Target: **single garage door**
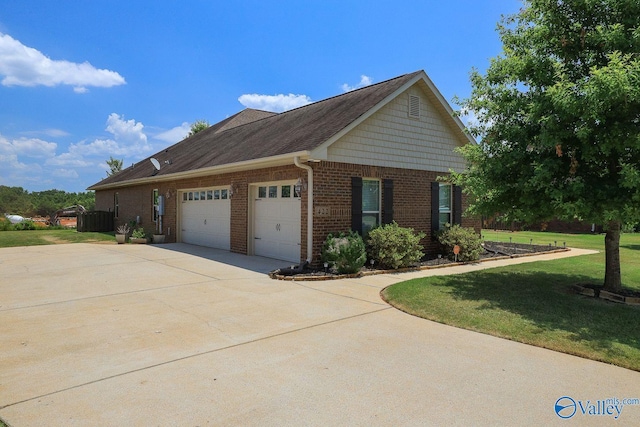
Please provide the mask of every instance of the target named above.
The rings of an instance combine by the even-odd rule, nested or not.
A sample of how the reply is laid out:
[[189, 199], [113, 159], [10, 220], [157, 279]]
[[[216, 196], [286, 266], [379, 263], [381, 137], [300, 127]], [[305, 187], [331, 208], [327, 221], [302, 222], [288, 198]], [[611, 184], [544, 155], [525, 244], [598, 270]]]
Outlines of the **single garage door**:
[[180, 223], [181, 237], [181, 242], [197, 245], [230, 250], [230, 201], [228, 188], [206, 188], [208, 189], [185, 190], [182, 193]]
[[275, 182], [277, 183], [262, 184], [251, 187], [254, 200], [254, 254], [267, 257], [300, 263], [301, 233], [301, 204], [299, 196], [295, 192], [293, 183]]

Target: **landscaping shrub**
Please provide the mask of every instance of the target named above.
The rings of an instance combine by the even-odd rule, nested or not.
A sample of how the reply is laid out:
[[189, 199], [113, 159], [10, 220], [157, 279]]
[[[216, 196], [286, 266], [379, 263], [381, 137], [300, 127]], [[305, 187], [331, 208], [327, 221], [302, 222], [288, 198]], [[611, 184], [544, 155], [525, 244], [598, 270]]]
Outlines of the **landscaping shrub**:
[[9, 220], [2, 218], [0, 218], [0, 231], [12, 231], [14, 230], [14, 226], [13, 225]]
[[35, 223], [31, 220], [26, 220], [26, 219], [21, 222], [13, 225], [14, 229], [14, 230], [18, 231], [27, 230], [33, 230], [37, 229]]
[[414, 229], [400, 227], [395, 221], [390, 224], [384, 225], [373, 229], [369, 232], [368, 239], [368, 250], [369, 256], [377, 262], [380, 267], [395, 269], [410, 266], [420, 261], [424, 255], [423, 251], [424, 247], [420, 244], [420, 240], [425, 237], [425, 233], [415, 233]]
[[454, 246], [458, 245], [460, 249], [457, 260], [465, 262], [478, 260], [483, 250], [481, 237], [477, 234], [473, 228], [466, 228], [456, 224], [452, 226], [448, 225], [445, 229], [441, 230], [438, 235], [438, 241], [443, 245], [447, 256], [454, 260], [455, 257], [453, 251]]
[[137, 228], [132, 232], [131, 238], [146, 238], [146, 234], [144, 229], [141, 227]]
[[366, 261], [366, 251], [364, 242], [361, 236], [352, 231], [349, 234], [341, 233], [337, 236], [329, 234], [324, 242], [322, 250], [322, 261], [328, 263], [341, 274], [351, 274], [359, 271]]

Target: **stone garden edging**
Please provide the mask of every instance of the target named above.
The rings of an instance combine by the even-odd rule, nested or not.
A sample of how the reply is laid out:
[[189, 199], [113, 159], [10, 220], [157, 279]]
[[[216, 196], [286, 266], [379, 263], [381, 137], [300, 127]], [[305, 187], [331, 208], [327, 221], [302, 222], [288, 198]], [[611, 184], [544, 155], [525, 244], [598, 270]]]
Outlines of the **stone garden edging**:
[[[302, 274], [294, 275], [283, 275], [277, 274], [278, 269], [268, 273], [269, 277], [276, 280], [293, 281], [314, 281], [335, 280], [364, 277], [368, 276], [384, 274], [391, 274], [429, 270], [464, 265], [470, 263], [460, 262], [450, 262], [445, 264], [435, 265], [429, 265], [387, 270], [372, 270], [362, 271], [358, 273], [350, 274], [322, 275], [315, 276]], [[501, 256], [481, 259], [471, 262], [471, 264], [480, 262], [484, 262], [518, 258], [557, 253], [570, 251], [570, 248], [561, 248], [548, 251], [522, 254], [516, 254], [508, 256]]]

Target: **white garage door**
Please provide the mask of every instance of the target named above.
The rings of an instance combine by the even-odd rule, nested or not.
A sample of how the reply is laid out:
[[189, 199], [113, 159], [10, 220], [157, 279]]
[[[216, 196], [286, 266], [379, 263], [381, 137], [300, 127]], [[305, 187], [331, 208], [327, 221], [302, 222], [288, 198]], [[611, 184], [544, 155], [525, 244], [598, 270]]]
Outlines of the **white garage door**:
[[252, 188], [254, 200], [254, 253], [257, 255], [299, 263], [300, 262], [301, 210], [300, 199], [294, 190], [294, 185], [290, 183], [275, 183], [257, 185]]
[[186, 190], [182, 193], [180, 222], [181, 242], [197, 245], [230, 250], [230, 201], [228, 188], [209, 188], [194, 190]]

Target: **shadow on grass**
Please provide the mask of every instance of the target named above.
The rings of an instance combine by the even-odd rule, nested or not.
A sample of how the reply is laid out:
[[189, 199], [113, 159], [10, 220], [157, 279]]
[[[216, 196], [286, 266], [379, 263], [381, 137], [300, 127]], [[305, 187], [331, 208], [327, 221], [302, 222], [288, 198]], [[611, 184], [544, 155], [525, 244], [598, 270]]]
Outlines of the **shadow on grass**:
[[[460, 301], [461, 319], [472, 309], [488, 315], [493, 309], [497, 325], [494, 329], [505, 335], [513, 334], [516, 341], [530, 342], [540, 336], [541, 341], [563, 339], [571, 341], [587, 350], [592, 349], [607, 355], [612, 360], [618, 358], [629, 360], [629, 350], [621, 349], [623, 345], [640, 351], [640, 336], [638, 329], [640, 314], [640, 308], [617, 304], [575, 294], [570, 286], [579, 283], [594, 283], [593, 277], [576, 274], [547, 273], [538, 271], [502, 272], [495, 270], [428, 279], [428, 284], [454, 300]], [[640, 354], [637, 360], [622, 364], [640, 371]], [[423, 278], [405, 283], [415, 283], [417, 293], [420, 287], [427, 292]], [[504, 311], [516, 315], [499, 318]], [[420, 298], [430, 298], [425, 294], [413, 301], [419, 303]], [[566, 351], [558, 347], [552, 345], [548, 347]], [[470, 325], [458, 324], [464, 328]], [[467, 305], [470, 301], [478, 304]], [[547, 345], [531, 342], [535, 345]], [[492, 333], [489, 329], [483, 332]]]
[[620, 245], [620, 248], [628, 249], [633, 250], [640, 250], [640, 245], [636, 244], [630, 244], [626, 245]]

